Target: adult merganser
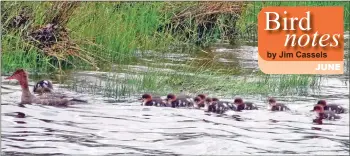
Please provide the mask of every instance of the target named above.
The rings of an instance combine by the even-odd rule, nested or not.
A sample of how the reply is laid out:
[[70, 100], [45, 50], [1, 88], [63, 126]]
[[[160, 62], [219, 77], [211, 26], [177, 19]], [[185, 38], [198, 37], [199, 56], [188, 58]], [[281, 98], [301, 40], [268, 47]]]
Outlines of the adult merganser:
[[339, 117], [334, 111], [324, 110], [324, 106], [320, 104], [316, 104], [318, 105], [314, 106], [313, 110], [311, 110], [316, 112], [318, 116], [317, 118], [312, 121], [319, 124], [322, 124], [322, 121], [323, 119], [330, 120], [340, 119], [340, 115]]
[[324, 108], [324, 110], [332, 111], [336, 113], [337, 114], [345, 113], [346, 111], [346, 109], [341, 106], [337, 104], [326, 104], [328, 103], [324, 100], [320, 100], [316, 103], [319, 105], [322, 105]]
[[256, 105], [250, 102], [243, 102], [242, 98], [235, 98], [234, 103], [236, 107], [235, 108], [236, 111], [247, 110], [257, 110], [258, 108]]
[[142, 105], [147, 106], [165, 106], [163, 107], [167, 106], [166, 103], [167, 102], [163, 102], [165, 101], [159, 97], [153, 97], [149, 94], [143, 94], [141, 98], [142, 101], [143, 99], [143, 101]]
[[32, 94], [29, 90], [28, 83], [28, 74], [22, 69], [18, 69], [9, 77], [5, 78], [9, 80], [12, 79], [14, 79], [18, 81], [22, 89], [22, 93], [21, 100], [20, 104], [31, 104], [33, 103], [46, 105], [61, 106], [67, 106], [75, 103], [76, 102], [86, 102], [86, 101], [75, 99], [61, 98], [63, 97], [47, 96], [44, 95], [40, 96], [36, 96]]
[[268, 99], [269, 105], [270, 106], [271, 106], [270, 110], [273, 111], [289, 111], [290, 109], [284, 104], [280, 103], [276, 103], [276, 100], [274, 98], [270, 98]]
[[179, 107], [194, 107], [194, 103], [193, 99], [189, 96], [184, 96], [184, 95], [177, 97], [173, 94], [168, 94], [166, 100], [168, 104], [169, 105], [174, 108]]

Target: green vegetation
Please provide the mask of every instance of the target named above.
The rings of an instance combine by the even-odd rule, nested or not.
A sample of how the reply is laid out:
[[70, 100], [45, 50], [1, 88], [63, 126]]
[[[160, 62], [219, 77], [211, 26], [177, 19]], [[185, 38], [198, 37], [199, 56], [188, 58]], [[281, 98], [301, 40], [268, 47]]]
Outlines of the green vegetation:
[[255, 94], [266, 95], [270, 94], [289, 95], [298, 95], [307, 93], [311, 89], [318, 86], [320, 82], [320, 77], [312, 75], [290, 75], [276, 76], [266, 75], [256, 76], [255, 74], [243, 76], [218, 75], [208, 72], [197, 73], [161, 72], [157, 70], [152, 71], [137, 73], [130, 72], [126, 73], [117, 73], [107, 76], [108, 75], [101, 76], [98, 72], [96, 77], [104, 77], [100, 78], [86, 80], [83, 76], [77, 76], [72, 80], [66, 83], [68, 88], [72, 88], [76, 91], [81, 92], [99, 93], [107, 97], [120, 98], [120, 97], [133, 95], [138, 93], [141, 94], [145, 92], [164, 96], [168, 93], [179, 93], [182, 91], [188, 92], [193, 94], [200, 93], [204, 93], [215, 96], [222, 96], [226, 97], [234, 95], [250, 95]]
[[[9, 73], [18, 68], [24, 68], [33, 73], [42, 72], [54, 73], [62, 69], [66, 72], [72, 70], [95, 70], [134, 74], [123, 78], [109, 77], [102, 82], [86, 83], [74, 79], [68, 85], [77, 90], [84, 88], [94, 93], [101, 93], [107, 96], [120, 97], [118, 96], [144, 92], [153, 92], [157, 93], [186, 91], [191, 92], [215, 92], [219, 94], [265, 94], [272, 92], [284, 94], [297, 92], [319, 84], [319, 76], [295, 75], [271, 76], [244, 70], [239, 66], [237, 57], [232, 59], [236, 62], [228, 65], [218, 61], [219, 54], [210, 52], [206, 48], [217, 42], [229, 42], [233, 44], [242, 43], [239, 41], [256, 41], [257, 37], [256, 32], [257, 15], [261, 8], [267, 6], [293, 6], [297, 5], [316, 6], [339, 5], [345, 7], [345, 28], [349, 31], [349, 2], [64, 2], [60, 3], [50, 2], [1, 2], [2, 34], [2, 73]], [[30, 39], [37, 36], [31, 34], [53, 22], [58, 22], [61, 27], [55, 29], [53, 33], [55, 37], [54, 45], [46, 48], [39, 47], [43, 42], [34, 42]], [[129, 70], [123, 65], [144, 65], [151, 69], [147, 72], [134, 72]], [[165, 58], [168, 54], [188, 54], [190, 59], [179, 61], [170, 60]], [[20, 14], [25, 23], [17, 27], [12, 23]], [[169, 68], [174, 72], [167, 72], [156, 70], [160, 68]], [[231, 76], [240, 74], [239, 78]], [[173, 66], [165, 64], [174, 64]]]

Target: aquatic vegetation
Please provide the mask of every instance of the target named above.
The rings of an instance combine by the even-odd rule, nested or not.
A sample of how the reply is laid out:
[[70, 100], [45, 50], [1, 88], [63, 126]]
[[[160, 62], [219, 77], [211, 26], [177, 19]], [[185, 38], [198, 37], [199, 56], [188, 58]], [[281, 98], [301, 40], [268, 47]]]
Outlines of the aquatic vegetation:
[[[256, 29], [257, 15], [262, 6], [275, 6], [304, 5], [311, 6], [342, 5], [349, 6], [347, 2], [215, 2], [72, 2], [66, 3], [44, 2], [2, 2], [1, 18], [4, 26], [2, 29], [2, 73], [8, 73], [18, 68], [23, 68], [32, 72], [55, 72], [63, 69], [68, 74], [70, 69], [79, 70], [97, 70], [111, 72], [121, 72], [138, 75], [121, 79], [111, 78], [104, 82], [85, 87], [92, 92], [96, 92], [115, 97], [146, 91], [158, 92], [187, 90], [193, 92], [206, 91], [211, 92], [218, 91], [230, 94], [256, 93], [263, 94], [270, 92], [288, 93], [318, 85], [320, 77], [307, 75], [292, 75], [272, 76], [254, 73], [250, 70], [243, 71], [238, 58], [230, 60], [232, 63], [223, 62], [220, 57], [207, 49], [210, 45], [220, 42], [235, 44], [240, 40], [254, 43], [256, 39]], [[119, 67], [124, 65], [143, 65], [151, 69], [147, 72], [120, 71]], [[44, 35], [49, 36], [50, 40], [43, 40], [38, 36], [43, 35], [37, 31], [49, 29], [53, 31]], [[174, 55], [179, 54], [178, 60], [165, 58], [164, 55]], [[345, 18], [349, 17], [349, 9], [345, 7]], [[60, 23], [62, 27], [56, 27], [49, 23]], [[163, 67], [174, 71], [165, 73]], [[36, 38], [37, 43], [33, 42], [29, 37]], [[224, 61], [234, 56], [226, 55]], [[345, 22], [346, 30], [350, 23]], [[188, 54], [188, 57], [180, 54]], [[71, 88], [79, 88], [78, 85]]]
[[225, 74], [213, 74], [209, 72], [194, 73], [182, 71], [162, 71], [150, 68], [146, 71], [131, 72], [130, 70], [126, 73], [121, 71], [113, 73], [109, 73], [101, 77], [97, 72], [95, 77], [93, 74], [88, 76], [84, 75], [74, 74], [74, 78], [69, 79], [69, 82], [65, 82], [67, 88], [70, 88], [78, 92], [87, 92], [113, 98], [119, 99], [130, 96], [141, 94], [145, 92], [154, 94], [163, 95], [170, 92], [175, 93], [179, 93], [183, 91], [193, 94], [202, 93], [226, 97], [229, 97], [233, 95], [253, 95], [257, 94], [264, 95], [272, 94], [277, 95], [295, 95], [304, 94], [311, 89], [316, 88], [320, 85], [320, 76], [298, 75], [285, 75], [281, 76], [259, 75], [249, 75], [237, 76]]

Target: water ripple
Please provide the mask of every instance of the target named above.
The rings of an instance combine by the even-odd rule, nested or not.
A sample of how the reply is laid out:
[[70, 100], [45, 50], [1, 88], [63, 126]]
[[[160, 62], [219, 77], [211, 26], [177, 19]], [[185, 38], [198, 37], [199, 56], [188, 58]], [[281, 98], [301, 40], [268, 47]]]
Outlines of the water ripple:
[[104, 98], [90, 95], [89, 104], [65, 108], [60, 108], [31, 104], [24, 107], [17, 104], [20, 97], [18, 86], [6, 85], [4, 89], [8, 92], [2, 95], [2, 150], [4, 155], [115, 155], [119, 154], [138, 155], [152, 154], [161, 155], [177, 155], [181, 154], [202, 155], [265, 154], [323, 154], [332, 155], [349, 154], [349, 114], [342, 114], [342, 119], [337, 121], [328, 121], [321, 125], [314, 125], [311, 121], [314, 116], [309, 111], [318, 98], [325, 98], [349, 108], [349, 87], [339, 83], [339, 79], [331, 78], [318, 93], [311, 93], [307, 96], [295, 97], [278, 97], [291, 108], [293, 112], [270, 112], [266, 110], [266, 105], [262, 100], [263, 98], [255, 96], [247, 97], [247, 100], [257, 103], [262, 110], [238, 112], [229, 112], [223, 115], [212, 114], [193, 109], [180, 109], [149, 107], [142, 107], [138, 102], [105, 100]]

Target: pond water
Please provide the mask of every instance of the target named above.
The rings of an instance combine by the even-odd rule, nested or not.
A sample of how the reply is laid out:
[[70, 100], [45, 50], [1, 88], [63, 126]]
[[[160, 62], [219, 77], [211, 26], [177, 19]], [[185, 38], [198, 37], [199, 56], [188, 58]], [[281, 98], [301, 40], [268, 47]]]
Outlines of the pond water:
[[[261, 108], [257, 110], [240, 112], [228, 112], [224, 115], [208, 114], [202, 110], [188, 109], [180, 109], [140, 106], [140, 102], [136, 101], [136, 97], [128, 97], [121, 101], [108, 99], [98, 94], [80, 93], [64, 88], [62, 84], [54, 84], [57, 91], [77, 96], [89, 100], [88, 104], [75, 105], [67, 108], [60, 108], [33, 104], [22, 107], [17, 106], [21, 95], [20, 88], [15, 81], [7, 81], [2, 77], [1, 101], [2, 117], [2, 140], [1, 145], [3, 154], [10, 155], [70, 155], [74, 154], [87, 155], [145, 154], [162, 154], [173, 155], [180, 154], [203, 155], [273, 154], [323, 154], [332, 155], [349, 154], [349, 114], [341, 114], [342, 119], [335, 121], [327, 121], [322, 125], [316, 125], [311, 122], [315, 115], [309, 112], [318, 99], [326, 99], [331, 103], [338, 103], [349, 110], [349, 90], [348, 75], [323, 77], [320, 89], [308, 91], [304, 96], [278, 96], [278, 100], [287, 104], [293, 110], [289, 112], [268, 112], [266, 105], [266, 97], [254, 95], [242, 97], [248, 101], [254, 102]], [[231, 63], [238, 63], [240, 67], [253, 70], [257, 69], [257, 47], [244, 46], [236, 49], [214, 47], [215, 53], [230, 53], [231, 57], [216, 58], [224, 66]], [[75, 72], [83, 79], [88, 80], [104, 79], [102, 75], [107, 73], [88, 71]], [[134, 65], [128, 66], [128, 70], [143, 71], [148, 69], [144, 66]], [[187, 58], [183, 55], [176, 55], [168, 59]], [[19, 112], [26, 114], [24, 119], [15, 115]], [[222, 99], [231, 101], [230, 97]], [[172, 69], [160, 68], [166, 71]], [[30, 85], [35, 84], [32, 79]]]

